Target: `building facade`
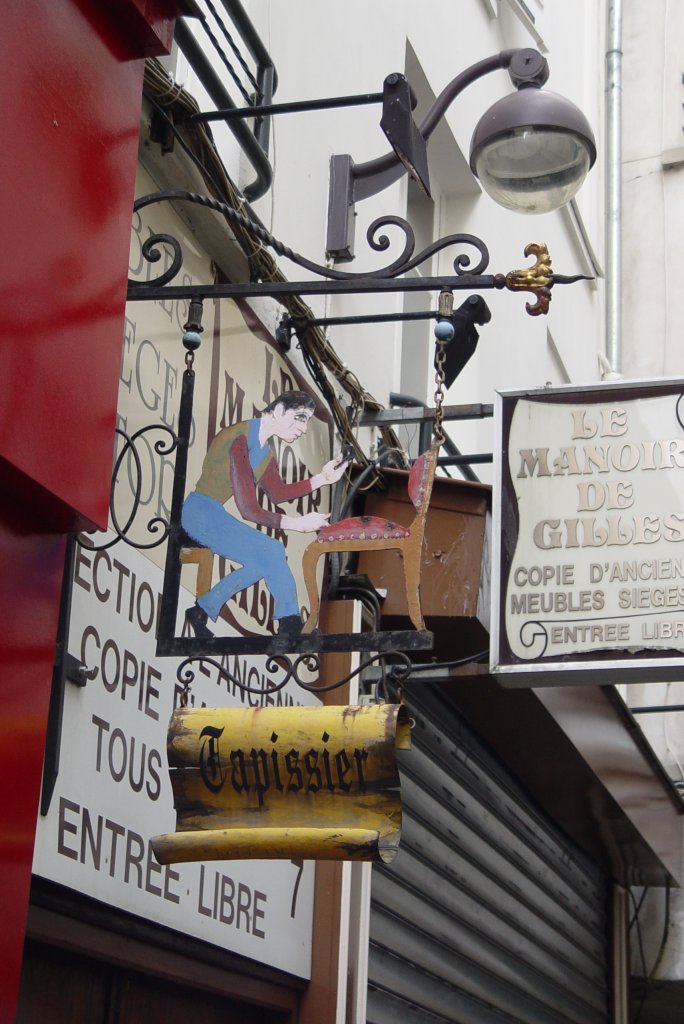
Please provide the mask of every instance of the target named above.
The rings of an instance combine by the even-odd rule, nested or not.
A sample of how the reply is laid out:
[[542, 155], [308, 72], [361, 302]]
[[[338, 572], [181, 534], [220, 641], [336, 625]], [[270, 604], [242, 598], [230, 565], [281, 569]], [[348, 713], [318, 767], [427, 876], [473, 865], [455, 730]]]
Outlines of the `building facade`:
[[[2, 997], [8, 1019], [46, 1020], [208, 1019], [223, 1011], [242, 1021], [385, 1022], [628, 1021], [629, 1017], [629, 892], [645, 885], [656, 902], [680, 881], [681, 803], [657, 736], [644, 737], [616, 689], [599, 685], [513, 691], [501, 688], [486, 672], [493, 427], [487, 411], [497, 390], [598, 383], [609, 369], [605, 343], [606, 293], [605, 82], [610, 33], [608, 4], [468, 0], [467, 5], [351, 2], [338, 9], [305, 0], [148, 5], [127, 0], [115, 14], [95, 2], [70, 5], [71, 29], [37, 2], [12, 7], [4, 73], [27, 116], [8, 119], [15, 160], [6, 191], [13, 257], [6, 279], [16, 296], [2, 442], [5, 573], [6, 760], [12, 781], [2, 837], [9, 897]], [[274, 238], [317, 265], [354, 273], [387, 265], [404, 244], [401, 228], [385, 223], [390, 249], [377, 255], [366, 234], [375, 220], [398, 217], [413, 225], [416, 253], [451, 235], [477, 236], [489, 251], [489, 272], [504, 274], [529, 262], [524, 246], [545, 241], [556, 273], [584, 278], [553, 290], [548, 315], [528, 316], [529, 294], [489, 289], [480, 295], [477, 350], [443, 396], [446, 406], [477, 406], [484, 415], [446, 422], [450, 453], [470, 454], [461, 472], [452, 465], [437, 476], [428, 517], [422, 604], [436, 643], [404, 695], [414, 722], [412, 750], [401, 755], [404, 820], [401, 853], [389, 867], [291, 860], [160, 866], [150, 853], [149, 837], [173, 828], [173, 805], [166, 770], [166, 721], [181, 697], [177, 658], [158, 658], [154, 644], [164, 551], [148, 546], [150, 521], [169, 518], [175, 459], [145, 436], [136, 452], [132, 438], [151, 427], [176, 432], [189, 310], [184, 299], [141, 300], [134, 282], [151, 281], [174, 260], [171, 248], [150, 262], [148, 239], [169, 234], [183, 243], [183, 284], [252, 282], [251, 295], [205, 299], [188, 474], [198, 478], [204, 453], [219, 429], [252, 416], [289, 389], [309, 392], [314, 408], [306, 438], [279, 448], [280, 472], [292, 484], [312, 475], [345, 445], [353, 444], [361, 477], [371, 465], [381, 486], [328, 495], [297, 513], [348, 507], [380, 516], [404, 502], [405, 468], [429, 440], [430, 418], [409, 413], [434, 404], [434, 290], [338, 295], [311, 287], [321, 277], [271, 243]], [[191, 122], [193, 112], [252, 103], [254, 91], [279, 104], [379, 92], [390, 73], [404, 74], [415, 92], [417, 122], [459, 71], [512, 47], [537, 49], [549, 60], [550, 88], [577, 103], [593, 125], [599, 156], [581, 192], [562, 210], [529, 218], [500, 208], [484, 193], [468, 167], [469, 139], [482, 111], [512, 87], [504, 70], [481, 77], [451, 103], [429, 143], [430, 197], [404, 175], [355, 205], [354, 261], [333, 260], [327, 242], [330, 158], [349, 154], [357, 166], [388, 151], [377, 104], [276, 114], [262, 122]], [[328, 580], [325, 614], [341, 633], [369, 628], [368, 578], [383, 628], [407, 624], [391, 560], [361, 561]], [[263, 659], [246, 655], [224, 672], [202, 668], [189, 689], [197, 705], [311, 704], [315, 699], [291, 684], [278, 693]], [[261, 586], [236, 600], [218, 628], [228, 634], [268, 628], [268, 594]], [[263, 228], [262, 235], [219, 211], [184, 202], [151, 204], [131, 217], [133, 199], [162, 189], [207, 194]], [[433, 251], [408, 277], [450, 277], [459, 251], [478, 262], [478, 247], [463, 239]], [[328, 698], [333, 704], [372, 699], [378, 681], [371, 671]], [[355, 664], [350, 655], [322, 662], [321, 680], [338, 680]], [[278, 301], [257, 283], [301, 281], [300, 292]], [[182, 570], [182, 609], [193, 604], [197, 571], [192, 563]], [[35, 242], [45, 232], [51, 257], [35, 281]], [[659, 165], [671, 186], [677, 166], [673, 141]], [[299, 565], [303, 541], [293, 534], [287, 558]], [[625, 253], [639, 226], [625, 219]], [[625, 372], [636, 345], [625, 332]], [[676, 373], [676, 355], [655, 373]]]

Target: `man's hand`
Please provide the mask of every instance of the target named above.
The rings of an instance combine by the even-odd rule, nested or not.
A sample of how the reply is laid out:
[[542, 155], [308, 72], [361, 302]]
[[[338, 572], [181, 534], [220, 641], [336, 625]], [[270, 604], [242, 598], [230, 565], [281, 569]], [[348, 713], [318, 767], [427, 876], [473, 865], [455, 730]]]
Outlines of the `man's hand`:
[[283, 516], [281, 522], [281, 529], [290, 531], [304, 533], [315, 532], [325, 526], [330, 514], [325, 514], [317, 512], [311, 512], [301, 516]]
[[334, 459], [327, 463], [319, 474], [312, 475], [312, 491], [320, 488], [324, 486], [333, 484], [339, 480], [347, 469], [349, 460], [345, 458], [340, 454]]

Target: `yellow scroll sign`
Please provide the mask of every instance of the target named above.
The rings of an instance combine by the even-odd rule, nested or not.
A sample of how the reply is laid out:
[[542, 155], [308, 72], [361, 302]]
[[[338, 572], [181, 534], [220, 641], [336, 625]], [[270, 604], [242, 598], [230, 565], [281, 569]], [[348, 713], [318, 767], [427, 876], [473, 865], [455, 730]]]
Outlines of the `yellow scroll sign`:
[[400, 782], [395, 757], [396, 749], [410, 748], [410, 724], [404, 705], [387, 705], [237, 709], [179, 709], [174, 712], [169, 726], [168, 761], [177, 817], [176, 832], [152, 838], [152, 847], [159, 863], [236, 859], [393, 860], [398, 848], [401, 828]]

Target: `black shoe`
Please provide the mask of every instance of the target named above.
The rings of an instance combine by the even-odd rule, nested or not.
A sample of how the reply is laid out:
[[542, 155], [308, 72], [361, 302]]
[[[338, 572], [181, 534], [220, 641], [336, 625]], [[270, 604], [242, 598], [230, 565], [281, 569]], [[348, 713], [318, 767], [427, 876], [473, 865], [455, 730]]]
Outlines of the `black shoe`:
[[192, 629], [196, 638], [206, 639], [213, 638], [214, 634], [207, 628], [208, 615], [197, 603], [186, 610], [185, 617], [186, 622]]
[[283, 616], [279, 621], [278, 635], [286, 635], [290, 637], [300, 636], [303, 626], [301, 615], [294, 615]]

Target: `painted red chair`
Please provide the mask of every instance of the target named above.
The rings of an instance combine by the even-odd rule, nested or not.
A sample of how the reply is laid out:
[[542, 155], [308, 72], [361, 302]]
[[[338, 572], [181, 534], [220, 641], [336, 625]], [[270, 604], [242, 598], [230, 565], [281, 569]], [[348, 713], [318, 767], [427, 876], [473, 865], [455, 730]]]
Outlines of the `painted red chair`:
[[303, 628], [303, 634], [312, 632], [318, 621], [320, 603], [316, 574], [317, 560], [323, 555], [333, 552], [352, 552], [397, 549], [401, 553], [409, 616], [416, 629], [424, 629], [424, 623], [420, 602], [420, 580], [421, 560], [426, 518], [436, 468], [439, 444], [433, 444], [431, 448], [419, 456], [410, 470], [408, 481], [408, 493], [417, 513], [409, 527], [402, 526], [379, 517], [363, 516], [349, 518], [324, 526], [305, 550], [303, 557], [303, 571], [311, 613]]

